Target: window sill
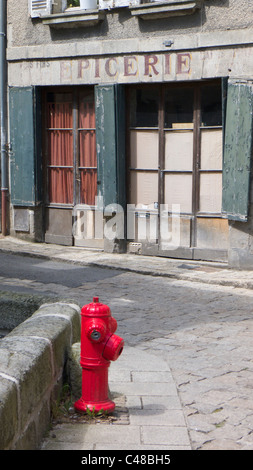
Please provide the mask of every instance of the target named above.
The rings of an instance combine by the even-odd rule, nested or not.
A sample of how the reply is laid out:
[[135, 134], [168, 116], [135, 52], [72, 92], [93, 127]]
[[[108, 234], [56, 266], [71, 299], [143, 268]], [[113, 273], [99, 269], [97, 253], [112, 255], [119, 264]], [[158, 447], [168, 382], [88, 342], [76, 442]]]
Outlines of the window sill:
[[[187, 15], [194, 13], [200, 6], [202, 0], [176, 0], [178, 1], [170, 0], [157, 2], [155, 1], [149, 3], [145, 3], [137, 5], [130, 5], [127, 7], [133, 16], [139, 17], [145, 20], [165, 18], [169, 17]], [[95, 25], [104, 20], [106, 14], [104, 9], [84, 10], [80, 9], [80, 7], [66, 9], [64, 13], [60, 13], [52, 14], [41, 17], [43, 24], [45, 24], [55, 28], [63, 28], [91, 26]]]
[[131, 15], [139, 17], [144, 20], [164, 18], [176, 16], [181, 16], [185, 15], [192, 14], [198, 9], [200, 8], [200, 0], [192, 1], [187, 0], [169, 1], [165, 2], [153, 2], [136, 6], [130, 6], [129, 9], [131, 11]]
[[49, 15], [42, 18], [42, 23], [55, 28], [64, 28], [77, 27], [92, 26], [97, 24], [105, 18], [105, 12], [97, 9], [93, 10], [82, 10], [79, 8], [72, 8], [71, 11], [67, 11], [63, 13]]

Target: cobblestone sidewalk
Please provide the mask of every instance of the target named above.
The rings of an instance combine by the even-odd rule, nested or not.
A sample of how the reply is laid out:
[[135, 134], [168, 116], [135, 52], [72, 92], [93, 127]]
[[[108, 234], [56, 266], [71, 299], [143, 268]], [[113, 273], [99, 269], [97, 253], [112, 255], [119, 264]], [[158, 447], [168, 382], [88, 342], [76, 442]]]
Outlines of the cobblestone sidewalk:
[[[95, 282], [90, 282], [75, 289], [68, 289], [61, 285], [30, 282], [30, 288], [54, 292], [64, 298], [71, 298], [78, 303], [90, 303], [94, 294], [98, 295], [103, 303], [107, 303], [118, 322], [118, 334], [124, 338], [128, 347], [135, 349], [137, 358], [140, 351], [148, 353], [164, 360], [168, 363], [182, 407], [190, 438], [192, 449], [227, 449], [238, 450], [253, 449], [253, 401], [252, 396], [253, 378], [253, 292], [252, 288], [253, 272], [229, 270], [225, 265], [162, 259], [125, 255], [112, 255], [43, 244], [32, 244], [8, 239], [0, 241], [0, 250], [27, 254], [87, 265], [119, 268], [118, 274]], [[2, 283], [9, 284], [18, 283], [20, 288], [25, 284], [25, 280], [2, 279]]]

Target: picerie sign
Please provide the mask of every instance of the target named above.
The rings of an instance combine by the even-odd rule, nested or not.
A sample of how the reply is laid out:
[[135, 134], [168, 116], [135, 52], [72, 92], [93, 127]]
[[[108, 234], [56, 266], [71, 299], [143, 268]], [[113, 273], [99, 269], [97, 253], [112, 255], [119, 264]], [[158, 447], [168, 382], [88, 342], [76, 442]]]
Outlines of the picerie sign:
[[150, 81], [168, 80], [177, 77], [188, 78], [191, 74], [191, 64], [192, 60], [191, 53], [187, 52], [181, 52], [179, 53], [135, 55], [103, 57], [91, 58], [84, 58], [76, 60], [65, 60], [60, 62], [60, 75], [62, 83], [71, 83], [79, 81], [81, 82], [90, 83], [103, 81], [107, 82], [115, 80], [122, 82]]

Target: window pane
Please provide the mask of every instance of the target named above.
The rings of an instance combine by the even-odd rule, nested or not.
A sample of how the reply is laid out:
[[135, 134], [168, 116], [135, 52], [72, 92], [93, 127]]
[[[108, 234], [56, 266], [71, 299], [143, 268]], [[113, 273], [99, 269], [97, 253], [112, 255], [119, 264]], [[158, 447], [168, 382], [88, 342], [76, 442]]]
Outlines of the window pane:
[[97, 165], [96, 152], [96, 138], [95, 131], [79, 131], [79, 137], [80, 159], [80, 166], [85, 167], [85, 166], [90, 167], [96, 167]]
[[52, 203], [73, 204], [73, 169], [50, 168], [48, 171], [48, 194], [49, 202]]
[[165, 128], [192, 128], [193, 118], [193, 104], [194, 92], [193, 88], [180, 88], [176, 89], [172, 88], [166, 91], [165, 100]]
[[[89, 91], [81, 92], [79, 96], [78, 115], [79, 141], [79, 168], [80, 184], [79, 188], [80, 192], [80, 204], [95, 205], [95, 197], [97, 193], [97, 165], [96, 144], [95, 117], [94, 94]], [[81, 167], [86, 167], [85, 169]]]
[[130, 204], [139, 205], [139, 208], [146, 208], [143, 206], [148, 206], [153, 207], [158, 200], [158, 176], [157, 172], [143, 172], [131, 171], [130, 176]]
[[69, 166], [73, 166], [73, 135], [72, 131], [66, 130], [49, 130], [48, 133], [48, 164], [50, 165]]
[[222, 170], [222, 129], [201, 129], [201, 169], [210, 170], [210, 169], [215, 170]]
[[137, 168], [154, 169], [158, 168], [158, 131], [135, 131], [131, 130], [130, 133], [130, 166], [133, 168]]
[[132, 90], [130, 100], [131, 104], [130, 117], [130, 127], [158, 127], [158, 112], [159, 94], [158, 90], [150, 89], [139, 89], [135, 90]]
[[213, 85], [209, 85], [203, 87], [201, 91], [201, 114], [202, 112], [201, 122], [202, 126], [213, 126], [222, 125], [222, 114], [221, 91], [221, 86]]
[[95, 198], [97, 191], [97, 170], [81, 170], [80, 173], [81, 184], [80, 195], [80, 202], [81, 204], [94, 205], [95, 203]]
[[171, 171], [175, 170], [188, 171], [192, 171], [193, 165], [193, 131], [167, 131], [165, 134], [165, 169]]
[[205, 173], [200, 175], [200, 212], [204, 212], [219, 213], [221, 212], [222, 190], [222, 174]]
[[192, 175], [165, 174], [165, 204], [168, 204], [168, 210], [172, 212], [172, 204], [180, 204], [180, 211], [184, 213], [191, 213], [192, 209]]
[[72, 95], [68, 93], [60, 93], [62, 94], [54, 93], [48, 93], [47, 98], [48, 98], [47, 111], [47, 127], [52, 128], [72, 128], [72, 121], [73, 123], [72, 114]]
[[94, 98], [93, 94], [85, 95], [86, 94], [81, 94], [79, 100], [79, 111], [78, 115], [79, 121], [78, 127], [84, 129], [96, 128], [95, 127], [95, 113], [94, 102]]

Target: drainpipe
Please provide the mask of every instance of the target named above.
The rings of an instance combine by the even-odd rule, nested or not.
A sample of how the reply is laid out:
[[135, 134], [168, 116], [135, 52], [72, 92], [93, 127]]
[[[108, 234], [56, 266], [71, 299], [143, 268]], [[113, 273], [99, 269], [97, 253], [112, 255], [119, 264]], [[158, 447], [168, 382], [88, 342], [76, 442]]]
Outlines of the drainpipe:
[[6, 54], [6, 0], [0, 0], [0, 114], [1, 136], [0, 134], [1, 142], [1, 196], [2, 218], [1, 222], [2, 224], [2, 235], [6, 236], [7, 229], [6, 228], [6, 221], [7, 193], [8, 189], [7, 172], [7, 139], [6, 135], [7, 129], [6, 130], [7, 122], [7, 77]]

